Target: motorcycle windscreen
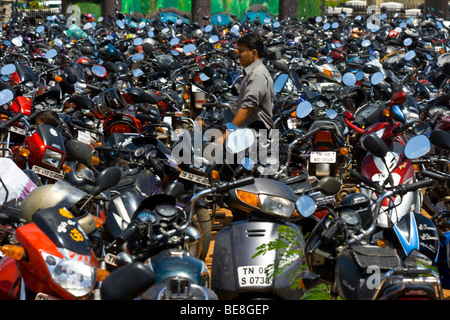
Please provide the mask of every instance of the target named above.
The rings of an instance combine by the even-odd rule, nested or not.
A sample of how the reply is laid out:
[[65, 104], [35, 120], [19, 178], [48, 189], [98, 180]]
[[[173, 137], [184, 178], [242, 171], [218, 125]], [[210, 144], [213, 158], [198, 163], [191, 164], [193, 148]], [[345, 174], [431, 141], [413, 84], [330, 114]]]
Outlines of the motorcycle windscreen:
[[63, 248], [79, 254], [89, 256], [90, 254], [90, 243], [88, 237], [75, 218], [66, 208], [53, 207], [41, 210], [40, 210], [33, 215], [32, 219], [38, 228], [42, 230], [55, 245], [59, 248]]

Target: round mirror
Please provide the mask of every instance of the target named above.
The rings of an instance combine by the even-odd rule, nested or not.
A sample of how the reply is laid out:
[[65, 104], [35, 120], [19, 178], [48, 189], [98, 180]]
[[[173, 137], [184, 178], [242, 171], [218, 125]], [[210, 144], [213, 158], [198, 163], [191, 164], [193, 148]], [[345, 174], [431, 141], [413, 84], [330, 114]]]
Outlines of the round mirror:
[[277, 78], [274, 83], [274, 91], [277, 93], [281, 92], [289, 77], [288, 74], [282, 73]]
[[240, 34], [240, 30], [238, 25], [233, 25], [233, 27], [231, 29], [231, 33], [232, 33], [237, 36], [241, 35]]
[[11, 42], [16, 46], [20, 46], [18, 47], [22, 46], [22, 41], [20, 37], [16, 37], [11, 40]]
[[143, 39], [139, 37], [135, 39], [134, 38], [133, 44], [136, 46], [138, 46], [142, 44], [143, 43]]
[[211, 32], [213, 28], [213, 26], [211, 25], [207, 25], [204, 30], [206, 32]]
[[406, 38], [403, 42], [404, 46], [410, 46], [412, 43], [413, 42], [411, 38]]
[[344, 74], [342, 79], [344, 84], [347, 86], [352, 86], [357, 82], [356, 77], [353, 73], [349, 72], [348, 72]]
[[330, 22], [329, 24], [328, 22], [323, 25], [323, 30], [326, 31], [331, 27]]
[[133, 73], [133, 76], [137, 78], [143, 75], [144, 74], [142, 70], [139, 68], [135, 68], [137, 69], [134, 69], [132, 73]]
[[371, 78], [371, 83], [372, 85], [376, 85], [382, 82], [384, 79], [385, 78], [383, 73], [381, 72], [377, 72], [373, 74]]
[[179, 56], [180, 54], [180, 52], [176, 50], [171, 50], [171, 54], [174, 56]]
[[255, 165], [255, 161], [252, 159], [248, 157], [244, 157], [241, 162], [241, 164], [247, 171], [251, 171], [254, 167]]
[[171, 39], [170, 42], [169, 42], [171, 46], [177, 45], [180, 41], [181, 40], [177, 37], [175, 37]]
[[312, 110], [312, 105], [311, 103], [307, 101], [302, 101], [297, 107], [296, 112], [296, 116], [299, 118], [303, 118], [307, 116]]
[[154, 36], [154, 32], [151, 30], [149, 30], [147, 34], [149, 36], [147, 37], [153, 38]]
[[186, 54], [192, 53], [192, 52], [196, 50], [196, 46], [193, 44], [189, 44], [183, 47], [183, 53]]
[[412, 51], [408, 51], [405, 55], [405, 59], [406, 61], [410, 61], [417, 56], [416, 55], [416, 54], [414, 50], [410, 50]]
[[57, 56], [57, 51], [55, 49], [51, 49], [45, 53], [45, 58], [47, 59], [51, 59]]
[[255, 143], [255, 139], [254, 130], [246, 128], [239, 128], [227, 135], [226, 140], [226, 148], [228, 152], [235, 154], [244, 151], [250, 147]]
[[329, 109], [326, 111], [326, 115], [328, 119], [334, 119], [337, 117], [337, 113], [336, 110], [332, 109]]
[[219, 39], [217, 35], [214, 35], [210, 37], [208, 41], [210, 42], [208, 43], [215, 43], [219, 41]]
[[316, 211], [317, 207], [317, 205], [313, 198], [310, 198], [312, 197], [306, 195], [302, 195], [297, 199], [296, 204], [297, 211], [304, 217], [308, 217], [312, 215]]
[[118, 20], [117, 19], [116, 24], [120, 29], [124, 29], [125, 27], [124, 22], [122, 20]]
[[45, 31], [45, 27], [41, 25], [39, 25], [36, 29], [36, 33], [39, 33], [40, 34], [44, 32]]
[[137, 54], [133, 54], [132, 57], [132, 61], [135, 62], [141, 61], [144, 60], [144, 54], [142, 53], [135, 53]]
[[11, 101], [14, 97], [14, 95], [12, 91], [8, 89], [3, 89], [5, 90], [0, 91], [0, 105], [3, 105]]
[[201, 81], [206, 81], [210, 80], [210, 76], [209, 78], [205, 73], [201, 73], [200, 76], [199, 75]]
[[367, 39], [366, 39], [361, 42], [361, 46], [366, 48], [370, 46], [371, 45], [371, 41]]
[[363, 79], [364, 77], [364, 72], [362, 70], [358, 70], [360, 71], [357, 71], [355, 75], [356, 81], [359, 81]]
[[16, 68], [14, 64], [7, 64], [1, 68], [0, 73], [3, 75], [9, 75], [13, 74], [16, 70]]
[[106, 77], [107, 73], [106, 69], [102, 66], [97, 64], [94, 64], [91, 69], [92, 73], [98, 77], [102, 78]]
[[409, 159], [413, 159], [418, 158], [425, 155], [430, 151], [431, 145], [429, 138], [425, 135], [417, 135], [410, 139], [406, 144], [404, 148], [404, 152], [405, 156]]
[[62, 47], [63, 45], [63, 41], [60, 39], [56, 39], [52, 42], [58, 47]]

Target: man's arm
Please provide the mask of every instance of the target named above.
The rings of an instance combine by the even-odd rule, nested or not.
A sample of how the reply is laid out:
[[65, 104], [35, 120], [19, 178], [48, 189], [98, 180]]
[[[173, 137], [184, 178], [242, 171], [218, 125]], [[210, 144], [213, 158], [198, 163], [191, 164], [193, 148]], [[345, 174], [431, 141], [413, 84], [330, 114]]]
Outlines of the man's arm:
[[245, 121], [251, 110], [251, 108], [240, 108], [235, 115], [235, 116], [232, 122], [234, 124], [238, 127], [240, 127], [244, 121]]

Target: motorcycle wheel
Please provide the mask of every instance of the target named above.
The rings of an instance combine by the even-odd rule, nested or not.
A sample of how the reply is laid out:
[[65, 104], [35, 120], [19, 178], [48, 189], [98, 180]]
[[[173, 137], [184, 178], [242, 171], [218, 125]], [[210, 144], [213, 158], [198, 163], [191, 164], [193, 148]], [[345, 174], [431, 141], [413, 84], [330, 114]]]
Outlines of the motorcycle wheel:
[[204, 208], [200, 208], [195, 211], [193, 218], [192, 224], [200, 233], [201, 239], [195, 244], [189, 245], [188, 250], [191, 255], [200, 259], [201, 260], [205, 260], [208, 252], [211, 240], [212, 232], [212, 221], [211, 216], [208, 209]]

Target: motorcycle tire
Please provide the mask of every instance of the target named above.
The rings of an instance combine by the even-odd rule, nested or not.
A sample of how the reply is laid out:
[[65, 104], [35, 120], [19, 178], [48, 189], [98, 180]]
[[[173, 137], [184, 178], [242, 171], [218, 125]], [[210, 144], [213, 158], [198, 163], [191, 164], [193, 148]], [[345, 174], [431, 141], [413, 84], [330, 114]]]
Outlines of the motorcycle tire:
[[195, 227], [200, 233], [201, 239], [195, 244], [191, 245], [188, 249], [191, 255], [195, 256], [201, 260], [205, 260], [209, 250], [212, 234], [212, 221], [211, 216], [208, 209], [204, 208], [198, 208], [194, 213], [193, 220], [191, 225]]

